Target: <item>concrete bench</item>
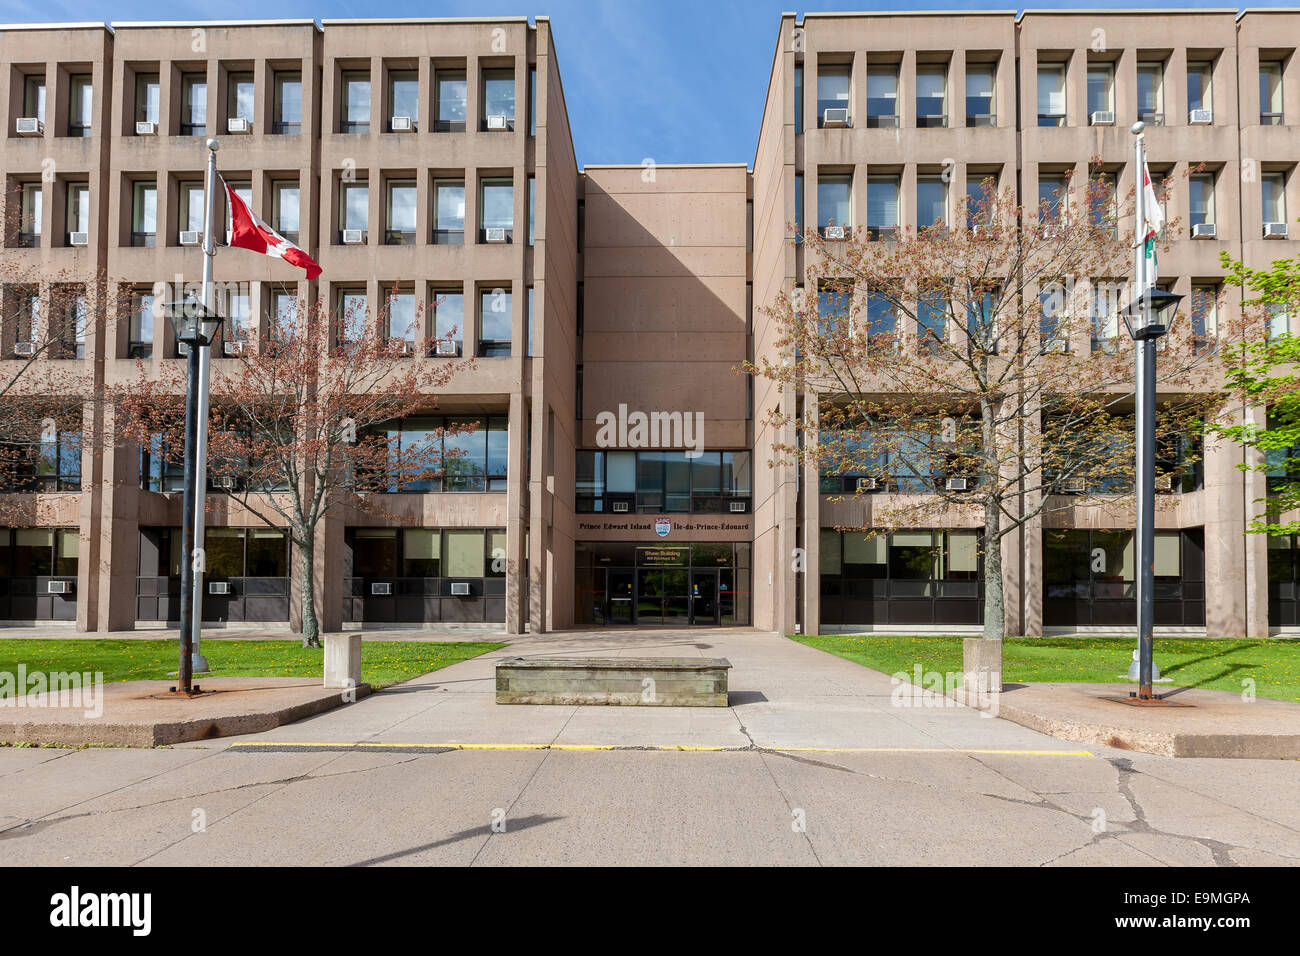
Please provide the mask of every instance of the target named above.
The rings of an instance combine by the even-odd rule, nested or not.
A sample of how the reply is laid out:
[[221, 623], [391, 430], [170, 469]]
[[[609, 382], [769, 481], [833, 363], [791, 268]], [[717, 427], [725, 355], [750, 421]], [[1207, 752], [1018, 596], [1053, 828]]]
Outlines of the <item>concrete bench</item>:
[[496, 703], [501, 704], [631, 705], [654, 706], [727, 706], [729, 660], [723, 659], [686, 658], [509, 658], [496, 663]]

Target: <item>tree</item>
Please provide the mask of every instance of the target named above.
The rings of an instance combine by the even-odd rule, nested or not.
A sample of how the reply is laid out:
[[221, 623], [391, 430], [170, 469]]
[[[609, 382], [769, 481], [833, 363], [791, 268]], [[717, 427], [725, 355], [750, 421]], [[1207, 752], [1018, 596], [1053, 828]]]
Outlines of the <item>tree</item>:
[[[343, 507], [390, 517], [382, 506], [382, 493], [398, 491], [442, 467], [441, 430], [429, 431], [417, 445], [400, 447], [385, 429], [398, 419], [428, 410], [454, 375], [469, 363], [423, 357], [433, 354], [432, 341], [388, 337], [377, 330], [389, 328], [386, 305], [376, 326], [359, 313], [339, 317], [345, 344], [330, 345], [330, 315], [321, 308], [298, 306], [259, 347], [241, 341], [230, 361], [212, 362], [208, 451], [208, 472], [221, 489], [268, 526], [287, 528], [298, 559], [303, 646], [320, 646], [313, 573], [316, 530], [326, 514]], [[117, 397], [127, 436], [147, 444], [165, 460], [177, 462], [183, 449], [183, 401], [185, 369], [171, 366], [152, 376], [142, 366], [139, 381]]]
[[[811, 229], [803, 237], [807, 287], [784, 293], [767, 310], [778, 325], [777, 355], [746, 368], [807, 396], [803, 415], [766, 414], [778, 434], [793, 428], [794, 440], [774, 443], [775, 460], [817, 466], [821, 475], [850, 480], [855, 498], [872, 492], [869, 527], [847, 529], [870, 535], [893, 529], [941, 526], [982, 528], [985, 637], [1005, 635], [1001, 541], [1028, 522], [1080, 504], [1118, 509], [1134, 483], [1132, 396], [1135, 379], [1133, 347], [1117, 315], [1133, 250], [1114, 187], [1099, 175], [1077, 189], [1068, 183], [1037, 208], [1021, 208], [1010, 189], [999, 194], [988, 181], [978, 196], [960, 203], [957, 230], [939, 225], [830, 239]], [[1160, 346], [1161, 443], [1166, 455], [1165, 474], [1190, 466], [1195, 452], [1187, 430], [1213, 399], [1197, 392], [1214, 364], [1214, 345], [1181, 322]]]
[[79, 491], [84, 450], [101, 446], [102, 419], [98, 414], [103, 382], [84, 360], [88, 333], [106, 330], [103, 270], [76, 272], [69, 268], [51, 269], [39, 252], [40, 222], [26, 212], [20, 191], [8, 193], [0, 210], [0, 271], [5, 290], [0, 300], [0, 493], [0, 526], [40, 523], [47, 516], [48, 502], [40, 492]]
[[1300, 362], [1300, 336], [1289, 331], [1288, 318], [1300, 315], [1300, 258], [1274, 260], [1268, 268], [1251, 268], [1224, 252], [1220, 256], [1226, 270], [1225, 283], [1252, 294], [1243, 300], [1243, 316], [1248, 332], [1241, 342], [1225, 352], [1226, 380], [1234, 399], [1266, 412], [1265, 425], [1251, 420], [1240, 422], [1210, 421], [1209, 430], [1257, 452], [1256, 462], [1238, 464], [1242, 470], [1267, 473], [1268, 495], [1254, 502], [1265, 506], [1247, 527], [1248, 532], [1285, 536], [1300, 530], [1300, 423], [1300, 380], [1295, 371]]

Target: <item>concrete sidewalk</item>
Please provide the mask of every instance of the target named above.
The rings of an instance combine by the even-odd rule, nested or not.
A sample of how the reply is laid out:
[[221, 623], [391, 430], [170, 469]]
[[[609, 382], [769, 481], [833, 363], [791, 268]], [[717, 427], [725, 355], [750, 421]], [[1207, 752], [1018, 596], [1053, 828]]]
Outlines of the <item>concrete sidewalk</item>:
[[[895, 695], [891, 677], [792, 641], [779, 634], [746, 629], [679, 631], [575, 631], [520, 638], [508, 647], [378, 692], [365, 700], [264, 734], [232, 739], [228, 742], [502, 747], [517, 746], [738, 749], [827, 749], [1056, 751], [1087, 752], [1085, 748], [980, 713], [937, 694]], [[589, 706], [504, 706], [495, 704], [494, 666], [497, 659], [521, 655], [727, 657], [732, 664], [729, 708], [656, 708]]]

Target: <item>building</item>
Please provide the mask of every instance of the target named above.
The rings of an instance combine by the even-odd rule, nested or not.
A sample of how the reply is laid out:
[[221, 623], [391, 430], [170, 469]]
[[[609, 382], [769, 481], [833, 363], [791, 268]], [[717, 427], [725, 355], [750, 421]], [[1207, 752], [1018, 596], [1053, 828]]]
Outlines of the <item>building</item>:
[[[0, 27], [3, 181], [23, 227], [6, 235], [21, 272], [3, 277], [5, 359], [54, 317], [36, 301], [63, 285], [109, 311], [58, 354], [106, 383], [130, 381], [137, 364], [177, 361], [176, 347], [156, 308], [199, 274], [203, 138], [220, 137], [219, 168], [262, 217], [303, 246], [325, 269], [314, 283], [276, 260], [217, 255], [227, 317], [260, 341], [289, 301], [324, 301], [340, 316], [383, 302], [426, 321], [429, 334], [460, 329], [459, 352], [477, 360], [429, 414], [478, 421], [471, 472], [390, 498], [399, 522], [340, 512], [325, 520], [316, 572], [324, 628], [499, 622], [509, 632], [595, 625], [752, 625], [781, 630], [974, 628], [981, 617], [973, 528], [901, 529], [867, 547], [829, 529], [870, 521], [871, 500], [832, 502], [817, 471], [771, 466], [764, 409], [796, 410], [804, 397], [732, 371], [744, 360], [772, 353], [775, 331], [760, 307], [799, 282], [805, 265], [789, 224], [896, 228], [947, 217], [967, 185], [991, 176], [1030, 203], [1097, 154], [1121, 191], [1134, 183], [1129, 124], [1144, 118], [1152, 167], [1178, 182], [1167, 213], [1197, 227], [1160, 264], [1173, 292], [1219, 291], [1221, 250], [1256, 266], [1297, 254], [1300, 144], [1300, 12], [1275, 10], [1027, 12], [782, 15], [752, 165], [578, 166], [548, 19], [16, 25]], [[87, 631], [163, 626], [178, 613], [179, 477], [137, 448], [65, 454], [60, 436], [33, 478], [49, 508], [38, 527], [0, 529], [0, 621], [73, 621]], [[1159, 518], [1163, 560], [1158, 625], [1187, 633], [1258, 635], [1297, 626], [1297, 543], [1242, 534], [1266, 478], [1240, 471], [1241, 450], [1214, 445]], [[1011, 633], [1131, 629], [1131, 540], [1097, 513], [1081, 508], [1048, 528], [1031, 523], [1002, 549]], [[230, 594], [205, 597], [204, 619], [232, 624], [290, 621], [297, 615], [287, 536], [252, 519], [217, 490], [208, 536], [209, 579], [227, 581]], [[941, 551], [944, 578], [894, 580], [892, 559], [918, 549]], [[1096, 578], [1071, 558], [1099, 547], [1116, 551], [1119, 571]], [[58, 424], [71, 437], [105, 423], [72, 420]]]

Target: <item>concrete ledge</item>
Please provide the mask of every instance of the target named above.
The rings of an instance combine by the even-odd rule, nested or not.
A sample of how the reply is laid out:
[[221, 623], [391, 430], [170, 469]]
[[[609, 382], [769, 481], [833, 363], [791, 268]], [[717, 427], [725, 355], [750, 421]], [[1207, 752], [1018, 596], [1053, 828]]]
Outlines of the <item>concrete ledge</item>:
[[175, 681], [134, 681], [103, 684], [102, 715], [88, 715], [83, 706], [47, 706], [49, 695], [29, 695], [20, 706], [0, 706], [0, 741], [16, 743], [147, 747], [261, 732], [325, 711], [370, 694], [370, 685], [360, 684], [350, 692], [323, 688], [320, 678], [215, 678], [198, 679], [201, 689], [214, 692], [192, 699], [158, 699]]
[[1007, 683], [998, 696], [968, 694], [963, 687], [951, 695], [961, 703], [1061, 739], [1175, 757], [1209, 757], [1255, 759], [1300, 759], [1300, 703], [1260, 698], [1245, 702], [1239, 693], [1191, 688], [1159, 688], [1158, 692], [1187, 707], [1130, 706], [1101, 699], [1105, 695], [1127, 696], [1133, 684]]
[[727, 706], [729, 661], [725, 659], [684, 658], [542, 658], [505, 658], [496, 663], [496, 700], [497, 704], [627, 705], [650, 706]]

